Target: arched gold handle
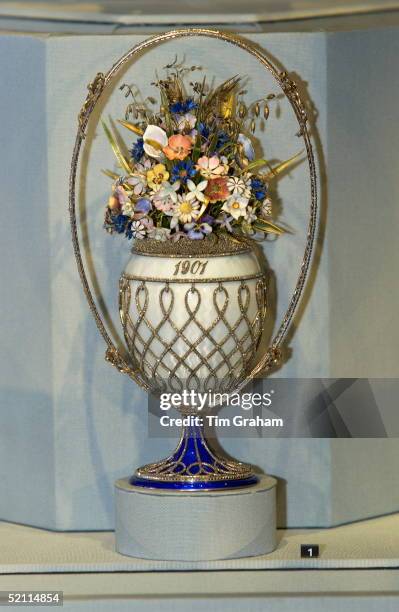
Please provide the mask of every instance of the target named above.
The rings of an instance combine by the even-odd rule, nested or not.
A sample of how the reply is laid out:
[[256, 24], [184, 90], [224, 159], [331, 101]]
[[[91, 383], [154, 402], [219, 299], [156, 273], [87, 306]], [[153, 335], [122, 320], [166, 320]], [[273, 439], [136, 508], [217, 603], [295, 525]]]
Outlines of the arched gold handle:
[[192, 28], [175, 30], [153, 36], [133, 47], [118, 60], [107, 73], [98, 73], [93, 81], [88, 87], [89, 92], [78, 117], [78, 129], [71, 164], [69, 198], [69, 208], [74, 251], [80, 276], [85, 294], [98, 328], [107, 345], [106, 358], [120, 371], [127, 374], [144, 389], [148, 390], [148, 386], [139, 371], [127, 364], [112, 341], [101, 318], [92, 295], [84, 268], [80, 250], [75, 211], [76, 191], [75, 185], [80, 152], [89, 119], [100, 97], [126, 63], [141, 52], [168, 40], [195, 36], [219, 39], [238, 47], [255, 57], [274, 78], [289, 101], [294, 111], [299, 127], [299, 133], [305, 144], [309, 168], [311, 199], [306, 244], [297, 281], [286, 312], [268, 350], [253, 369], [240, 387], [241, 388], [257, 375], [272, 368], [281, 358], [281, 346], [294, 315], [304, 288], [312, 254], [317, 221], [317, 180], [313, 150], [307, 126], [307, 113], [294, 80], [284, 71], [279, 71], [255, 45], [234, 34], [203, 28]]

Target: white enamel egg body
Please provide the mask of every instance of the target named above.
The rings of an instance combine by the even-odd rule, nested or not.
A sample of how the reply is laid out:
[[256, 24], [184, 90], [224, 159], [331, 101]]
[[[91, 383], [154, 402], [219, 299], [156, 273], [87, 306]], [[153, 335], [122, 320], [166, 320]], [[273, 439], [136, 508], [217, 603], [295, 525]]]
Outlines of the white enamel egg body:
[[248, 365], [256, 353], [262, 330], [265, 311], [265, 278], [255, 253], [248, 247], [245, 251], [219, 255], [183, 255], [164, 256], [134, 252], [120, 280], [120, 314], [128, 349], [133, 363], [138, 367], [153, 390], [181, 391], [185, 389], [223, 391], [230, 391], [248, 372]]

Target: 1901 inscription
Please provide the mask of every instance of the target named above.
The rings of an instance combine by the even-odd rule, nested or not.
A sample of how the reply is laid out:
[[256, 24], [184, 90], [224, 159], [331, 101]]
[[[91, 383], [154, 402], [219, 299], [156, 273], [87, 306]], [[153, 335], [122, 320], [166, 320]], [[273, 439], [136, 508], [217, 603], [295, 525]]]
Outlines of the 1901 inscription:
[[209, 261], [194, 260], [196, 261], [186, 260], [180, 260], [175, 266], [174, 276], [179, 274], [185, 275], [189, 273], [194, 274], [202, 275], [204, 272]]

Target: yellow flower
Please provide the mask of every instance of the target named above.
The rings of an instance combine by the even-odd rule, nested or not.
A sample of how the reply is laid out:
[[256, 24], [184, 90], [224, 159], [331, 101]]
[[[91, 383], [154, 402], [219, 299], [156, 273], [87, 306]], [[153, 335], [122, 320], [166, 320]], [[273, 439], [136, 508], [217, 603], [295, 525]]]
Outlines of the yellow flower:
[[169, 173], [166, 168], [163, 164], [156, 164], [152, 169], [148, 170], [146, 175], [148, 186], [155, 191], [158, 191], [161, 187], [163, 182], [167, 182], [169, 177]]

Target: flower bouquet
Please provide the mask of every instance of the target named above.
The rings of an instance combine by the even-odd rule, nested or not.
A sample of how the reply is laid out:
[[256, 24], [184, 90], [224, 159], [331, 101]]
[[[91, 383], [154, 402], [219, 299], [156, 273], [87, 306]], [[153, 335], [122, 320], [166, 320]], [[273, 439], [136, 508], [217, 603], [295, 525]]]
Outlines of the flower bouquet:
[[185, 77], [199, 67], [186, 68], [175, 61], [165, 67], [166, 76], [153, 82], [160, 92], [160, 106], [154, 111], [156, 101], [152, 96], [141, 102], [131, 86], [124, 84], [121, 88], [131, 100], [127, 107], [124, 120], [118, 122], [137, 136], [128, 155], [122, 151], [108, 126], [103, 121], [103, 126], [117, 159], [121, 172], [104, 171], [114, 180], [105, 215], [105, 230], [139, 240], [150, 238], [160, 241], [187, 239], [201, 240], [211, 235], [231, 234], [237, 237], [260, 237], [270, 234], [281, 234], [285, 230], [273, 222], [273, 210], [268, 183], [296, 159], [298, 155], [274, 167], [264, 158], [255, 159], [254, 136], [258, 119], [268, 120], [270, 103], [276, 96], [271, 94], [248, 105], [244, 101], [244, 91], [240, 77], [234, 76], [216, 87], [209, 87], [206, 80], [190, 82], [190, 93], [185, 89]]

